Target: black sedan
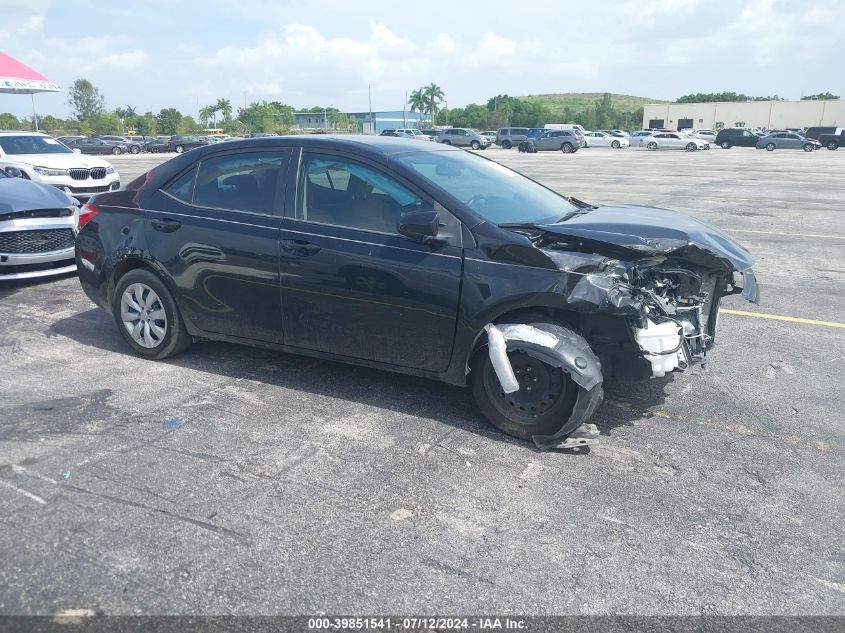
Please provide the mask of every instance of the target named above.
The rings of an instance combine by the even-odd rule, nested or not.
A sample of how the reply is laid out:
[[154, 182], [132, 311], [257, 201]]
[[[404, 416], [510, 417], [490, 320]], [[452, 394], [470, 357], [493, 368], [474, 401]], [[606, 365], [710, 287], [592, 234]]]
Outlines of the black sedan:
[[113, 140], [107, 140], [99, 138], [88, 138], [84, 137], [66, 143], [67, 147], [74, 149], [78, 149], [81, 153], [94, 155], [105, 154], [109, 154], [118, 155], [131, 152], [131, 145], [125, 141]]
[[561, 195], [488, 159], [440, 144], [410, 145], [399, 138], [299, 136], [234, 141], [196, 150], [158, 166], [120, 191], [98, 195], [82, 209], [76, 252], [80, 281], [89, 298], [111, 313], [128, 347], [145, 359], [163, 359], [183, 351], [200, 339], [232, 341], [427, 377], [458, 385], [470, 384], [482, 412], [499, 429], [542, 446], [575, 446], [595, 440], [596, 426], [586, 423], [602, 400], [602, 381], [661, 377], [701, 359], [714, 343], [720, 298], [735, 292], [756, 303], [758, 292], [750, 254], [720, 231], [682, 214], [656, 208], [626, 205], [599, 207]]
[[186, 151], [209, 145], [209, 142], [197, 136], [181, 135], [175, 135], [167, 139], [160, 139], [147, 144], [147, 150], [151, 152], [171, 152], [182, 153]]

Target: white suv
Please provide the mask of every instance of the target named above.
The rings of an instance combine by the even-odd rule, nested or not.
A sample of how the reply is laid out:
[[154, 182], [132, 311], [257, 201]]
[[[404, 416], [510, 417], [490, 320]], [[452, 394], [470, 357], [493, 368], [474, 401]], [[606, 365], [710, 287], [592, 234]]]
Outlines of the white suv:
[[27, 179], [56, 187], [83, 201], [97, 193], [119, 189], [120, 185], [119, 173], [108, 163], [102, 159], [75, 152], [57, 140], [43, 134], [32, 132], [0, 132], [0, 169], [15, 168]]

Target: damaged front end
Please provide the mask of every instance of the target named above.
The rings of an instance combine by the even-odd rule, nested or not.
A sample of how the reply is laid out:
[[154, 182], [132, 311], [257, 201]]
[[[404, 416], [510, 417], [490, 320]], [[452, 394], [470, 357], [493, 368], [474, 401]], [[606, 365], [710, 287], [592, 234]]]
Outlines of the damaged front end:
[[[691, 218], [665, 210], [639, 207], [603, 207], [581, 213], [573, 220], [542, 226], [506, 227], [528, 236], [536, 258], [538, 250], [562, 273], [554, 292], [568, 313], [581, 314], [577, 329], [596, 356], [597, 381], [612, 377], [619, 379], [658, 378], [704, 360], [715, 341], [721, 298], [740, 293], [747, 301], [759, 302], [759, 292], [750, 254], [724, 234]], [[583, 426], [589, 416], [574, 415], [553, 437], [534, 437], [538, 446], [561, 446], [560, 441]], [[553, 354], [551, 359], [588, 393], [595, 385], [581, 384], [575, 359]], [[499, 325], [511, 351], [526, 350], [525, 335], [512, 329], [525, 326]], [[547, 351], [564, 347], [571, 352], [580, 348], [564, 338], [557, 347], [549, 345]], [[592, 413], [600, 400], [601, 388], [593, 398], [584, 397]]]

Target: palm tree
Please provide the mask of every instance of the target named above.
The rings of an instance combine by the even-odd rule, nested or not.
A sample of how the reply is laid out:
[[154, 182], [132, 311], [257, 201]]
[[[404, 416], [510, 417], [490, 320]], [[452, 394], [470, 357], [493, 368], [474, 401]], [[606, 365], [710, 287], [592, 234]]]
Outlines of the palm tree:
[[427, 108], [427, 103], [423, 88], [413, 91], [410, 96], [408, 103], [409, 103], [411, 112], [418, 112], [421, 114], [425, 112]]
[[427, 111], [431, 114], [432, 124], [435, 121], [437, 109], [437, 105], [444, 99], [445, 95], [441, 88], [436, 83], [432, 83], [423, 88], [423, 93], [426, 99], [427, 105]]
[[215, 110], [221, 112], [224, 121], [230, 121], [233, 110], [230, 100], [221, 98], [217, 100], [215, 106]]
[[199, 117], [204, 126], [208, 127], [209, 121], [213, 119], [217, 111], [216, 107], [212, 105], [209, 105], [204, 107], [199, 110]]

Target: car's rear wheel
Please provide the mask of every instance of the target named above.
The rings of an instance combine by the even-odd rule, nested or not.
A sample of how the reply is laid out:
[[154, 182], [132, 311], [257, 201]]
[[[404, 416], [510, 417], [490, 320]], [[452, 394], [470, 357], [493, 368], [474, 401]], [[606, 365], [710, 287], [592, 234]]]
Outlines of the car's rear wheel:
[[776, 145], [773, 143], [769, 143], [765, 145], [765, 149], [768, 151], [773, 151], [776, 149]]
[[151, 359], [162, 359], [180, 353], [189, 347], [192, 342], [171, 293], [161, 279], [149, 270], [135, 268], [119, 279], [115, 289], [112, 308], [113, 314], [119, 330], [124, 339], [137, 355]]
[[133, 145], [132, 147], [131, 145], [130, 152], [132, 154], [138, 154], [141, 152], [141, 148], [139, 146], [135, 145]]
[[112, 154], [117, 155], [123, 154], [122, 153], [122, 149], [119, 147], [114, 147], [112, 150]]
[[611, 146], [611, 147], [615, 149], [619, 149], [621, 146], [620, 142], [618, 141], [612, 141]]
[[654, 151], [658, 149], [658, 146], [656, 142], [652, 141], [647, 144], [647, 149], [651, 151]]
[[573, 145], [569, 143], [563, 143], [560, 148], [563, 153], [571, 153], [575, 150], [574, 149]]
[[442, 142], [442, 144], [450, 145], [452, 144], [450, 140], [446, 139], [445, 138]]
[[505, 433], [529, 441], [534, 435], [553, 435], [569, 420], [577, 398], [579, 388], [562, 369], [549, 365], [522, 351], [509, 352], [508, 357], [520, 387], [518, 391], [508, 394], [502, 388], [485, 347], [474, 358], [471, 374], [472, 391], [480, 410], [493, 425]]
[[504, 149], [511, 149], [512, 147], [512, 143], [509, 141], [504, 141], [501, 146]]
[[728, 141], [724, 141], [720, 143], [721, 148], [724, 149], [729, 149], [733, 146]]
[[838, 145], [836, 142], [832, 141], [827, 144], [827, 149], [833, 151], [838, 149]]
[[479, 150], [480, 148], [480, 143], [477, 141], [472, 141], [470, 144], [471, 149], [475, 150]]
[[803, 148], [805, 152], [812, 152], [814, 149], [814, 145], [810, 143], [808, 143], [803, 145]]
[[176, 153], [183, 153], [184, 149], [185, 148], [181, 145], [177, 145], [175, 148]]
[[696, 151], [697, 147], [696, 144], [691, 142], [686, 145], [685, 149], [688, 151], [693, 152], [691, 151]]

